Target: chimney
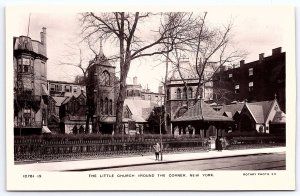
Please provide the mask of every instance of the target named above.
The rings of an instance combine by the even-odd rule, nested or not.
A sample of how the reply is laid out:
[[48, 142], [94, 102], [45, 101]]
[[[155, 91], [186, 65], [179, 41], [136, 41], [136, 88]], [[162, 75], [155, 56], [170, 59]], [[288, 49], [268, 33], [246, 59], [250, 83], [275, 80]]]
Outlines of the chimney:
[[281, 49], [283, 48], [279, 47], [278, 48], [272, 49], [272, 55], [276, 55], [281, 53]]
[[42, 29], [42, 32], [40, 32], [41, 42], [43, 44], [45, 52], [47, 55], [47, 51], [46, 36], [46, 29], [44, 26]]
[[240, 66], [243, 66], [245, 64], [245, 60], [241, 60], [240, 62]]
[[260, 53], [262, 54], [259, 54], [259, 62], [261, 63], [263, 61], [264, 57], [264, 53]]
[[135, 77], [137, 76], [133, 77], [133, 84], [136, 85], [137, 85], [137, 77]]

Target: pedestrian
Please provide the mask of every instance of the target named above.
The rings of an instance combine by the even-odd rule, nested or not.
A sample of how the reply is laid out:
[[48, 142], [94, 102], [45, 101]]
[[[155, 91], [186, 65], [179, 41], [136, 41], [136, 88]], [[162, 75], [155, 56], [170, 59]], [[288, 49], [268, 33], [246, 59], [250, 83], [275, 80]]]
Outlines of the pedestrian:
[[218, 138], [220, 137], [217, 137], [216, 142], [216, 150], [218, 151], [222, 151], [222, 143], [220, 139]]
[[159, 143], [155, 143], [157, 144], [153, 146], [153, 147], [155, 151], [155, 156], [156, 160], [159, 160], [159, 154], [161, 149]]

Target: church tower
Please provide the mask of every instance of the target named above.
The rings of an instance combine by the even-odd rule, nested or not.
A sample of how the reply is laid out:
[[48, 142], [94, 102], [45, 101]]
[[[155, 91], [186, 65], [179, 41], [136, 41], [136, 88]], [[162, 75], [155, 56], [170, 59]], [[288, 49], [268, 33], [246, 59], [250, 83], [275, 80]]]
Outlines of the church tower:
[[101, 41], [99, 54], [93, 59], [95, 60], [90, 61], [90, 65], [88, 70], [87, 93], [88, 114], [92, 121], [93, 127], [92, 133], [112, 134], [114, 128], [115, 118], [115, 83], [116, 85], [115, 76], [115, 66], [111, 65], [109, 61], [106, 57], [103, 52], [103, 47]]

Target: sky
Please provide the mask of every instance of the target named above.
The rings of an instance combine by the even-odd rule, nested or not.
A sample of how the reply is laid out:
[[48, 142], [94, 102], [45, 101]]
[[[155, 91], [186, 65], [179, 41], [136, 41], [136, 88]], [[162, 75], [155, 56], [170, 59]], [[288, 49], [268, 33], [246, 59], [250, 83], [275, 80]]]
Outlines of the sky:
[[[246, 51], [248, 55], [245, 59], [246, 63], [257, 60], [260, 53], [265, 53], [265, 56], [270, 56], [273, 48], [282, 47], [282, 50], [288, 52], [286, 49], [287, 40], [288, 22], [285, 12], [281, 12], [278, 7], [246, 7], [208, 7], [198, 12], [208, 11], [207, 19], [208, 23], [213, 26], [217, 26], [226, 25], [229, 21], [233, 21], [234, 27], [232, 33], [233, 46], [239, 50]], [[59, 80], [72, 82], [77, 74], [81, 74], [80, 69], [72, 66], [62, 64], [65, 62], [71, 62], [75, 63], [79, 62], [79, 48], [77, 43], [80, 38], [80, 31], [81, 27], [78, 19], [80, 14], [73, 12], [49, 12], [45, 13], [31, 12], [20, 12], [15, 14], [13, 21], [17, 25], [13, 25], [13, 36], [27, 35], [35, 40], [40, 40], [40, 32], [43, 26], [47, 28], [48, 80]], [[163, 63], [158, 56], [154, 56], [136, 60], [133, 61], [128, 75], [127, 83], [131, 83], [134, 76], [138, 76], [138, 83], [141, 83], [144, 89], [147, 85], [153, 92], [157, 92], [159, 86], [165, 73]], [[113, 54], [117, 46], [114, 44], [103, 42], [103, 48], [104, 54], [108, 57]], [[143, 33], [151, 35], [151, 30], [157, 22], [153, 21], [153, 24], [149, 23], [146, 29], [142, 26]], [[93, 58], [93, 54], [87, 49], [83, 48], [85, 62]], [[96, 43], [94, 50], [99, 50], [99, 44]], [[30, 19], [29, 31], [28, 33], [29, 15]], [[114, 64], [117, 68], [118, 64], [114, 63]], [[69, 54], [76, 54], [71, 56]]]

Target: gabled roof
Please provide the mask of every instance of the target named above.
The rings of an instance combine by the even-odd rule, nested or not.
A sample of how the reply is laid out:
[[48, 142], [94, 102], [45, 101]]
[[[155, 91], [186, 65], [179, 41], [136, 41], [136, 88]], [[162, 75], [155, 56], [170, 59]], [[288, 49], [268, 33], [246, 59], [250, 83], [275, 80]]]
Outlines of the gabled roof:
[[56, 102], [56, 106], [60, 107], [63, 102], [64, 102], [67, 97], [52, 97]]
[[246, 106], [254, 118], [257, 124], [258, 123], [265, 123], [266, 120], [269, 114], [275, 100], [271, 100], [273, 101], [265, 101], [249, 103], [246, 103]]
[[201, 102], [199, 101], [192, 107], [187, 110], [182, 116], [178, 118], [173, 120], [174, 122], [179, 121], [194, 121], [198, 120], [211, 121], [232, 121], [232, 119], [227, 117], [223, 116], [217, 112], [213, 109], [207, 104], [202, 100], [201, 101]]
[[227, 116], [231, 118], [236, 112], [240, 112], [244, 106], [244, 103], [236, 103], [234, 104], [224, 105], [220, 111], [218, 113], [222, 115], [223, 115], [225, 112]]
[[73, 97], [74, 96], [70, 97], [65, 97], [66, 99], [60, 104], [63, 105], [69, 102]]
[[132, 114], [132, 119], [136, 121], [137, 122], [146, 122], [154, 106], [158, 106], [158, 105], [152, 102], [147, 100], [129, 99], [125, 99], [124, 104], [124, 106], [127, 105]]
[[286, 123], [286, 117], [285, 113], [281, 111], [277, 111], [272, 121], [272, 123]]

